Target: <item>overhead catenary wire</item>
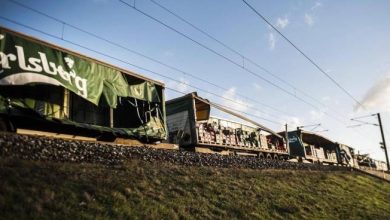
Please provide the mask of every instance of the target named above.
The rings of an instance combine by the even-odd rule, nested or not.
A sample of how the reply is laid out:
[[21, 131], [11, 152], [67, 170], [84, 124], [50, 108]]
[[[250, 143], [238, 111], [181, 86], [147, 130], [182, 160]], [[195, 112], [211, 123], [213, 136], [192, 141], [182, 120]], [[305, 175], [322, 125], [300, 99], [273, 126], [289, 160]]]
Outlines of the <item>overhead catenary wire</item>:
[[[213, 86], [222, 90], [228, 91], [229, 89], [204, 79], [200, 77], [196, 76], [196, 74], [190, 73], [179, 68], [165, 63], [157, 59], [144, 54], [138, 51], [131, 49], [120, 44], [91, 32], [79, 27], [47, 14], [40, 11], [22, 3], [12, 0], [7, 0], [22, 7], [30, 10], [41, 15], [51, 19], [57, 22], [62, 24], [62, 29], [61, 38], [63, 38], [65, 25], [86, 34], [94, 37], [105, 42], [122, 49], [142, 57], [157, 63], [168, 68], [181, 73], [184, 75], [187, 75], [195, 79]], [[283, 114], [290, 115], [290, 113], [281, 110], [277, 108], [249, 97], [237, 92], [236, 95], [268, 108], [272, 110]], [[272, 115], [278, 117], [268, 112], [265, 114]]]
[[284, 39], [291, 45], [303, 56], [313, 65], [324, 75], [331, 81], [341, 90], [348, 96], [357, 104], [363, 108], [365, 108], [363, 104], [359, 101], [338, 82], [331, 76], [321, 67], [311, 58], [305, 53], [295, 44], [289, 39], [264, 16], [245, 0], [242, 0], [248, 7], [264, 21], [273, 29]]
[[351, 119], [351, 121], [353, 121], [363, 124], [369, 125], [380, 126], [376, 123], [373, 123], [360, 120], [356, 119]]
[[[245, 66], [245, 61], [247, 61], [263, 71], [264, 72], [280, 81], [281, 82], [290, 87], [295, 91], [299, 92], [310, 99], [323, 106], [323, 107], [327, 107], [323, 102], [317, 99], [310, 95], [306, 92], [301, 89], [298, 88], [286, 80], [273, 73], [269, 70], [263, 66], [249, 58], [235, 49], [223, 42], [197, 26], [190, 22], [186, 19], [179, 15], [160, 3], [154, 0], [148, 0], [170, 14], [206, 36], [224, 47], [233, 53], [237, 55], [243, 59], [242, 62], [243, 62], [242, 66]], [[329, 108], [331, 110], [339, 116], [344, 118], [346, 116], [344, 115], [343, 115], [337, 111]]]
[[[203, 48], [211, 52], [240, 68], [245, 70], [255, 76], [265, 81], [283, 91], [286, 93], [291, 95], [299, 99], [301, 98], [295, 96], [295, 94], [285, 89], [278, 85], [263, 77], [248, 69], [244, 67], [240, 64], [224, 55], [209, 47], [205, 45], [185, 34], [172, 27], [158, 19], [141, 10], [126, 2], [122, 0], [119, 0], [119, 1], [138, 12], [151, 19], [178, 34], [198, 45]], [[309, 103], [306, 104], [310, 105], [315, 108], [318, 109], [317, 107]], [[303, 100], [301, 100], [305, 102], [307, 101]]]
[[370, 115], [366, 115], [352, 118], [351, 120], [354, 119], [359, 119], [371, 117], [376, 116], [376, 114], [368, 114]]
[[353, 130], [359, 133], [363, 136], [370, 136], [371, 139], [376, 139], [381, 138], [378, 136], [374, 136], [374, 134], [370, 132], [363, 132], [358, 129], [362, 129], [364, 126], [369, 125], [375, 126], [379, 126], [379, 124], [369, 122], [360, 120], [362, 119], [375, 117], [377, 115], [375, 114], [371, 114], [369, 115], [360, 116], [350, 119], [352, 121], [357, 122], [360, 124], [355, 124], [347, 126], [345, 127], [350, 128], [356, 128]]
[[154, 0], [150, 0], [151, 2], [167, 12], [181, 21], [185, 23], [206, 36], [216, 42], [243, 59], [243, 66], [245, 66], [245, 61], [247, 61], [263, 71], [269, 75], [275, 78], [281, 82], [287, 85], [296, 91], [300, 92], [301, 93], [305, 96], [318, 103], [325, 107], [325, 104], [310, 95], [306, 92], [296, 87], [286, 80], [273, 73], [269, 70], [263, 66], [249, 58], [237, 50], [218, 39], [197, 26], [190, 22], [186, 19], [179, 15], [160, 3]]
[[[188, 83], [182, 82], [171, 77], [163, 75], [163, 74], [157, 72], [146, 68], [129, 62], [127, 61], [113, 56], [96, 50], [85, 46], [70, 40], [68, 40], [65, 38], [61, 38], [61, 36], [54, 35], [38, 29], [30, 26], [5, 17], [0, 15], [1, 20], [2, 19], [10, 22], [24, 27], [38, 32], [42, 34], [46, 35], [79, 47], [104, 56], [118, 61], [134, 67], [164, 78], [174, 81], [178, 83], [184, 84], [195, 89], [211, 95], [213, 95], [220, 98], [230, 102], [238, 104], [243, 104], [231, 99], [227, 98], [218, 94], [210, 92], [206, 90]], [[242, 111], [240, 112], [274, 124], [281, 125], [282, 125], [282, 123], [263, 117], [255, 115]], [[253, 110], [260, 112], [257, 108]], [[247, 106], [249, 107], [247, 108], [253, 108], [251, 107]]]
[[325, 111], [323, 111], [317, 106], [298, 96], [294, 92], [289, 91], [273, 82], [266, 78], [251, 70], [222, 54], [200, 42], [183, 33], [158, 19], [134, 6], [123, 0], [117, 0], [122, 3], [126, 6], [136, 11], [152, 20], [156, 22], [187, 39], [205, 49], [227, 61], [240, 68], [263, 81], [271, 85], [285, 93], [306, 104], [323, 113], [330, 118], [346, 126], [345, 122], [340, 119], [333, 116], [329, 113]]

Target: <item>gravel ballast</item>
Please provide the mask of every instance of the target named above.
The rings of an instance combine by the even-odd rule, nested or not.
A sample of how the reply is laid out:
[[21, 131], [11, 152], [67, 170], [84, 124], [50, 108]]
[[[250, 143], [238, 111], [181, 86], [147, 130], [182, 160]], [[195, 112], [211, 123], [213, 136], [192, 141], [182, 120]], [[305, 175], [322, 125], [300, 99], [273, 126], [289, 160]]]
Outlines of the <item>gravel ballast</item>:
[[200, 153], [178, 150], [167, 150], [141, 146], [134, 147], [101, 143], [50, 138], [39, 136], [21, 135], [4, 133], [0, 135], [0, 153], [1, 157], [25, 159], [30, 160], [83, 163], [93, 163], [109, 165], [115, 165], [122, 164], [127, 160], [136, 159], [153, 162], [168, 162], [173, 164], [189, 166], [207, 166], [233, 168], [271, 169], [293, 169], [316, 170], [332, 171], [333, 170], [346, 170], [346, 167], [334, 166], [327, 166], [316, 164], [297, 163], [278, 160], [261, 159], [254, 157], [245, 156], [225, 155]]

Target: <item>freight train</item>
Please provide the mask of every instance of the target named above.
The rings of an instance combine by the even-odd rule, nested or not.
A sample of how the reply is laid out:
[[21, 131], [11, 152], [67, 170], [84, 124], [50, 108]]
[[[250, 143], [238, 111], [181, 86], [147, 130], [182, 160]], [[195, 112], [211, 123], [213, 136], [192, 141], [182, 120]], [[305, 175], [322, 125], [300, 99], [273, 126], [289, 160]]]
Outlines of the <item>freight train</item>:
[[[21, 33], [0, 26], [0, 131], [16, 132], [21, 133], [28, 131], [43, 131], [58, 134], [66, 134], [93, 138], [98, 141], [137, 140], [143, 143], [154, 143], [165, 142], [178, 145], [183, 149], [213, 153], [246, 155], [269, 159], [294, 159], [304, 162], [349, 166], [354, 167], [368, 165], [373, 167], [375, 162], [354, 153], [354, 149], [345, 145], [334, 142], [320, 135], [298, 129], [294, 131], [276, 132], [227, 108], [200, 97], [194, 92], [166, 102], [163, 83], [145, 77], [135, 73]], [[212, 109], [216, 109], [241, 121], [229, 120], [209, 115]]]

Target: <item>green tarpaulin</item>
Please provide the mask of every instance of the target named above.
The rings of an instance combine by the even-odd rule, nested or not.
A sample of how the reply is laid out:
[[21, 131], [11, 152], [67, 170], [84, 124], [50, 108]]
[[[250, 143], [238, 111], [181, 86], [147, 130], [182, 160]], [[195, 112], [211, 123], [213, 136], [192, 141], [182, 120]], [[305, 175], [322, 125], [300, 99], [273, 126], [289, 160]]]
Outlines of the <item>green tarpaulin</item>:
[[131, 97], [146, 101], [159, 102], [160, 102], [160, 99], [156, 88], [153, 83], [148, 82], [144, 82], [139, 84], [134, 85], [130, 85], [128, 88], [129, 93], [128, 94], [129, 97]]
[[117, 102], [117, 97], [132, 97], [143, 100], [153, 102], [159, 102], [160, 98], [154, 84], [149, 82], [144, 82], [134, 85], [129, 85], [121, 72], [117, 70], [64, 52], [17, 36], [0, 29], [0, 85], [32, 85], [38, 83], [50, 84], [64, 87], [93, 103], [98, 105], [102, 92], [110, 107], [116, 108]]
[[[5, 86], [1, 88], [8, 88], [13, 85], [18, 85], [20, 89], [32, 88], [36, 88], [36, 85], [48, 85], [61, 86], [69, 90], [92, 103], [98, 105], [101, 98], [105, 99], [107, 104], [112, 108], [116, 108], [118, 104], [118, 97], [130, 97], [148, 102], [160, 103], [164, 98], [159, 96], [160, 93], [153, 82], [140, 80], [136, 77], [136, 83], [134, 82], [131, 74], [124, 73], [117, 69], [101, 63], [50, 45], [12, 32], [0, 27], [0, 86]], [[54, 104], [49, 101], [36, 100], [22, 96], [15, 98], [0, 95], [0, 114], [9, 114], [10, 110], [15, 109], [21, 109], [30, 110], [41, 117], [54, 122], [123, 135], [145, 137], [152, 137], [162, 139], [166, 137], [165, 124], [162, 117], [150, 116], [148, 121], [135, 128], [109, 128], [96, 125], [74, 122], [63, 116], [60, 110], [63, 107], [61, 103]]]

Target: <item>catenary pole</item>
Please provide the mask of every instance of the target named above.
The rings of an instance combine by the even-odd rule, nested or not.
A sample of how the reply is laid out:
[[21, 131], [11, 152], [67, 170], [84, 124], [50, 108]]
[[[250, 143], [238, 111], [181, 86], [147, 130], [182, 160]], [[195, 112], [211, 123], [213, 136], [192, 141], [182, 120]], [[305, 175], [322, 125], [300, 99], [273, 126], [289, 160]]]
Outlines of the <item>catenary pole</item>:
[[385, 153], [387, 166], [388, 171], [390, 172], [390, 166], [388, 156], [387, 149], [386, 145], [385, 140], [383, 129], [383, 128], [381, 120], [380, 113], [377, 113], [378, 120], [381, 133], [383, 148]]

